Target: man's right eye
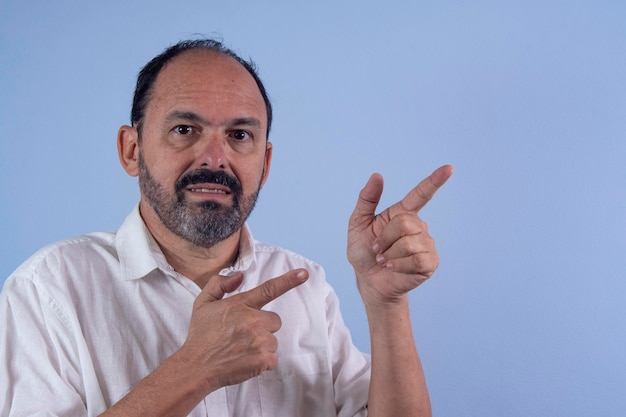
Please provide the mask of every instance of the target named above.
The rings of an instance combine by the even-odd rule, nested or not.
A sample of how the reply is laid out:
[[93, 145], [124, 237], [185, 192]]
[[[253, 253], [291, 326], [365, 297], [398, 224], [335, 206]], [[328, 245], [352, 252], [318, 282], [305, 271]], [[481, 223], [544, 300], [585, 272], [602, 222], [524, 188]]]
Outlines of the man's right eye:
[[181, 135], [188, 135], [192, 133], [193, 133], [193, 127], [188, 125], [180, 125], [173, 128], [174, 132]]

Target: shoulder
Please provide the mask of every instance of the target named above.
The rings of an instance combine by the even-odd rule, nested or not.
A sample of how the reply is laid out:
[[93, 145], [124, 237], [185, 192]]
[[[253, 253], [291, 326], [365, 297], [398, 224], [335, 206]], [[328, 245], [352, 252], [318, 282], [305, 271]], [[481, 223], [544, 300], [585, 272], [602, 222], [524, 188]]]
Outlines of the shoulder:
[[[55, 316], [66, 330], [71, 328], [73, 305], [76, 299], [89, 303], [93, 298], [93, 294], [98, 291], [91, 288], [91, 284], [97, 280], [103, 270], [102, 265], [108, 265], [109, 272], [115, 263], [109, 260], [116, 258], [113, 248], [114, 233], [94, 233], [57, 242], [42, 248], [23, 263], [5, 281], [0, 298], [0, 306], [13, 310], [13, 315], [18, 315], [26, 320], [30, 313], [39, 312], [39, 321], [49, 322]], [[109, 283], [102, 282], [103, 287]]]
[[118, 257], [114, 245], [115, 234], [108, 232], [97, 232], [63, 240], [46, 246], [35, 253], [17, 268], [6, 280], [5, 287], [10, 286], [15, 282], [28, 282], [38, 285], [45, 281], [50, 281], [55, 277], [71, 275], [79, 270], [84, 271], [89, 264], [96, 265], [100, 262], [107, 262]]

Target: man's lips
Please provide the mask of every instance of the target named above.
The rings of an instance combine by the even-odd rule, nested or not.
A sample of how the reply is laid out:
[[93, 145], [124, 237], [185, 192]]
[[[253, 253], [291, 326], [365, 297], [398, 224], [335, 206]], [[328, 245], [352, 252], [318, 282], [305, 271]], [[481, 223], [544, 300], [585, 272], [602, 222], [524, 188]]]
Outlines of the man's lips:
[[190, 191], [195, 192], [207, 193], [220, 194], [227, 194], [226, 192], [222, 190], [218, 190], [202, 188], [198, 189], [199, 188], [191, 188]]
[[[237, 198], [241, 193], [241, 186], [236, 178], [222, 171], [212, 171], [204, 169], [199, 169], [186, 174], [178, 180], [175, 186], [178, 193], [185, 193], [191, 197], [201, 200], [210, 200], [215, 199], [224, 201], [231, 198]], [[184, 199], [181, 194], [180, 198]]]
[[208, 184], [193, 184], [186, 187], [186, 190], [191, 192], [198, 193], [212, 194], [227, 195], [231, 194], [231, 190], [227, 187], [219, 184]]

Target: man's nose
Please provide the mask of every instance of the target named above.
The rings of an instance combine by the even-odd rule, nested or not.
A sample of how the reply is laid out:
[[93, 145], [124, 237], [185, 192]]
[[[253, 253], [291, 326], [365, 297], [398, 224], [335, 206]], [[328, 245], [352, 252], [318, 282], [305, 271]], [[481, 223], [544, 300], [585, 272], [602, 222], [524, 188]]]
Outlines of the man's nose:
[[226, 139], [217, 134], [211, 134], [199, 142], [199, 153], [198, 158], [201, 165], [213, 170], [223, 170], [228, 167], [227, 150], [228, 145]]

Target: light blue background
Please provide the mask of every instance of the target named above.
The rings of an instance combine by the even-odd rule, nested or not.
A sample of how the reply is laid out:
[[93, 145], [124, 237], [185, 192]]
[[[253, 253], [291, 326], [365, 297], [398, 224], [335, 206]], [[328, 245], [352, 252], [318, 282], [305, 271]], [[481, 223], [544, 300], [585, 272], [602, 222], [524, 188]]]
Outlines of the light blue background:
[[197, 33], [221, 36], [229, 46], [256, 61], [275, 105], [274, 158], [271, 175], [251, 220], [256, 237], [297, 251], [323, 264], [341, 299], [345, 317], [359, 348], [369, 350], [365, 317], [345, 255], [346, 222], [359, 191], [372, 171], [382, 172], [386, 180], [383, 204], [393, 203], [440, 164], [453, 163], [457, 172], [423, 212], [443, 261], [435, 276], [411, 295], [416, 340], [423, 360], [436, 416], [623, 416], [626, 411], [626, 254], [626, 1], [577, 1], [307, 1], [34, 1], [0, 0], [0, 254], [0, 282], [27, 257], [46, 243], [90, 231], [116, 229], [138, 199], [136, 180], [125, 175], [118, 162], [115, 145], [117, 127], [127, 122], [136, 73], [144, 63], [170, 44]]

